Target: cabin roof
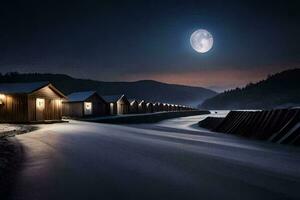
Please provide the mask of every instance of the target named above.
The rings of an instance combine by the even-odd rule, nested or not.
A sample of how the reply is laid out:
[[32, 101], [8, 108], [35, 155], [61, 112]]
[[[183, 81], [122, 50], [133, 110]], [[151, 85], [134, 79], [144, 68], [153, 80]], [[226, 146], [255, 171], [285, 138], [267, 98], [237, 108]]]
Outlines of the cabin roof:
[[60, 96], [64, 98], [66, 98], [66, 96], [49, 82], [45, 81], [41, 82], [32, 82], [14, 83], [0, 83], [0, 93], [9, 94], [30, 94], [44, 87], [48, 86], [53, 90]]
[[146, 102], [143, 100], [139, 102], [139, 105], [146, 105]]
[[128, 99], [128, 100], [130, 103], [136, 101], [138, 102], [138, 100], [131, 98]]
[[127, 100], [131, 103], [129, 104], [135, 104], [133, 103], [139, 104], [139, 102], [137, 100], [133, 99], [134, 100]]
[[67, 102], [79, 102], [84, 101], [90, 97], [97, 92], [95, 91], [84, 91], [80, 92], [76, 92], [72, 93], [67, 96], [68, 98]]
[[107, 96], [102, 96], [103, 99], [108, 102], [116, 102], [123, 96], [125, 95], [109, 95]]
[[0, 86], [0, 92], [3, 93], [7, 94], [26, 93], [31, 93], [49, 84], [49, 82], [33, 82], [29, 83], [1, 83]]

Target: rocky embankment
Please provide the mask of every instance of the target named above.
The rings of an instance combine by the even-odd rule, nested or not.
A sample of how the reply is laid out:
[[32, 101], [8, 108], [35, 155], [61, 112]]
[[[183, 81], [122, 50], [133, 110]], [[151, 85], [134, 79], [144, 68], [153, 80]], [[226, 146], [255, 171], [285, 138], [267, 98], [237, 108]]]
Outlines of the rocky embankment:
[[207, 118], [204, 120], [199, 122], [199, 127], [207, 128], [216, 132], [220, 132], [230, 134], [237, 135], [249, 138], [269, 141], [274, 143], [300, 145], [300, 111], [299, 107], [294, 109], [282, 109], [263, 111], [232, 111], [224, 118]]
[[224, 119], [225, 118], [219, 117], [208, 117], [198, 123], [199, 126], [203, 128], [210, 129], [208, 130], [213, 130], [217, 128], [221, 123]]

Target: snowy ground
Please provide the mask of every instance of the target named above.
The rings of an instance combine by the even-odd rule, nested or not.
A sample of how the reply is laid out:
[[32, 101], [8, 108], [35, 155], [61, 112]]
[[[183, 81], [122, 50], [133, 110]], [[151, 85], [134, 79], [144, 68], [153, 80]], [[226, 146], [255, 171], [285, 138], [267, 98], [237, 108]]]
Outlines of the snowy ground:
[[198, 131], [200, 130], [206, 132], [210, 132], [209, 130], [201, 128], [198, 126], [198, 122], [205, 119], [207, 117], [226, 117], [226, 115], [231, 111], [214, 110], [210, 112], [212, 114], [194, 116], [177, 118], [176, 119], [166, 120], [162, 122], [155, 124], [155, 126], [165, 127], [172, 128], [178, 128], [184, 130], [194, 130]]
[[1, 124], [0, 122], [0, 137], [8, 136], [12, 136], [14, 135], [28, 132], [34, 129], [34, 127], [29, 125], [15, 124]]
[[38, 125], [40, 129], [31, 133], [17, 136], [17, 140], [23, 145], [26, 156], [23, 168], [19, 173], [12, 199], [137, 199], [249, 199], [299, 199], [300, 175], [300, 152], [298, 148], [247, 140], [224, 134], [213, 133], [197, 129], [192, 125], [197, 123], [202, 116], [167, 120], [157, 124], [149, 125], [123, 126], [74, 121], [60, 124]]

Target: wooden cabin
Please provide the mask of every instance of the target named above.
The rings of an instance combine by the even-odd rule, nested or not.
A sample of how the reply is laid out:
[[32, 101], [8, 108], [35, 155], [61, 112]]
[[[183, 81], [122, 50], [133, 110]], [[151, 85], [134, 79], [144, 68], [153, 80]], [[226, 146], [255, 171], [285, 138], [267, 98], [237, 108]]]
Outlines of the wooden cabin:
[[66, 98], [66, 96], [49, 82], [34, 82], [32, 83], [4, 83], [0, 84], [0, 122], [10, 122], [19, 123], [40, 121], [61, 120], [62, 116], [62, 100]]
[[130, 103], [126, 97], [125, 95], [114, 95], [110, 96], [103, 96], [104, 100], [109, 103], [110, 114], [113, 115], [117, 115], [128, 114], [130, 109]]
[[176, 108], [174, 104], [171, 104], [171, 111], [176, 111]]
[[158, 111], [160, 112], [164, 111], [164, 107], [163, 103], [158, 102]]
[[130, 113], [138, 113], [138, 106], [139, 104], [137, 100], [131, 100], [130, 103]]
[[164, 110], [165, 111], [169, 111], [169, 104], [165, 103], [163, 104]]
[[70, 117], [78, 117], [99, 116], [104, 116], [109, 114], [109, 110], [108, 103], [95, 91], [85, 91], [81, 92], [74, 92], [67, 96], [67, 100], [63, 102], [63, 116]]
[[175, 104], [174, 107], [174, 111], [178, 111], [178, 105]]
[[183, 110], [183, 106], [181, 105], [179, 105], [179, 110], [182, 111]]
[[153, 104], [153, 112], [159, 112], [159, 107], [158, 102], [157, 102]]
[[152, 113], [153, 111], [153, 103], [149, 102], [146, 104], [146, 112], [148, 113]]
[[168, 104], [168, 111], [173, 111], [173, 105], [172, 104]]
[[145, 113], [146, 111], [146, 104], [144, 100], [143, 100], [139, 103], [138, 108], [139, 113]]

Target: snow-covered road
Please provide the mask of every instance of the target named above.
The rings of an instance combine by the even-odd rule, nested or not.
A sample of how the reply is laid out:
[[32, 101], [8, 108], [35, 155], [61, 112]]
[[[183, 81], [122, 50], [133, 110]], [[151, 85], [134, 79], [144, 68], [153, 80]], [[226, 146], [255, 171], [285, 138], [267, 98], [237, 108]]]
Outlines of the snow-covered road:
[[24, 148], [26, 156], [22, 169], [18, 174], [18, 178], [13, 193], [12, 199], [40, 200], [55, 199], [140, 199], [234, 199], [300, 199], [300, 149], [279, 145], [247, 140], [223, 134], [200, 130], [195, 127], [201, 116], [194, 116], [174, 119], [151, 125], [139, 125], [123, 126], [73, 121], [69, 123], [46, 125], [40, 125], [40, 129], [31, 133], [17, 136]]

